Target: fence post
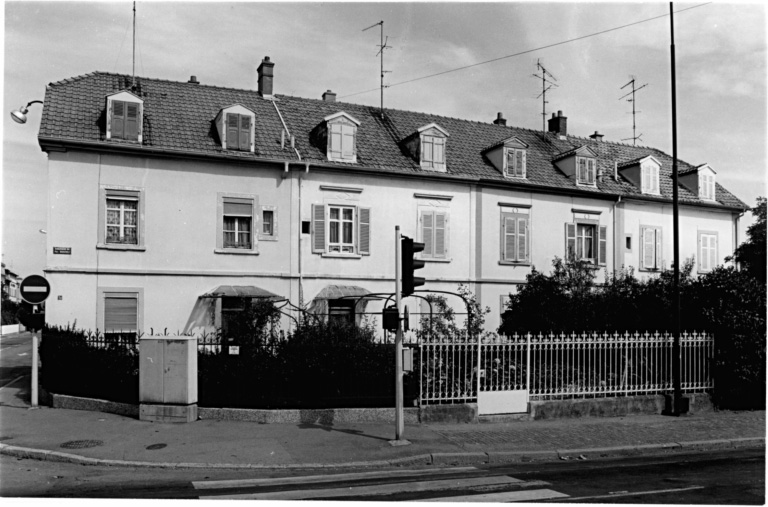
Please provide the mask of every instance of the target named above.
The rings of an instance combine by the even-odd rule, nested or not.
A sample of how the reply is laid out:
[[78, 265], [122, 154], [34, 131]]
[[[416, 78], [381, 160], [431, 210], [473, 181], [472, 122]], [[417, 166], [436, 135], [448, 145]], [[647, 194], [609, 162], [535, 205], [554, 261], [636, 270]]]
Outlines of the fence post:
[[531, 334], [529, 331], [526, 335], [526, 394], [526, 402], [530, 404], [530, 390], [531, 364], [530, 366], [531, 358]]
[[476, 393], [478, 404], [479, 402], [479, 396], [481, 384], [480, 377], [481, 373], [481, 339], [482, 333], [478, 333], [477, 336], [477, 380]]

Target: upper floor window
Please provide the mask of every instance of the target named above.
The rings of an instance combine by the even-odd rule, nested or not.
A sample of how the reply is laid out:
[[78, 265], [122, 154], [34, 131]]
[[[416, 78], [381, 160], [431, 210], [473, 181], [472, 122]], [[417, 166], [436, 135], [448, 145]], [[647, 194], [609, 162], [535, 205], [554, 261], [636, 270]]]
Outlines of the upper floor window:
[[505, 175], [509, 177], [524, 178], [526, 177], [526, 151], [522, 149], [512, 148], [506, 148], [505, 167]]
[[144, 234], [143, 189], [132, 187], [104, 187], [100, 189], [99, 217], [98, 215], [99, 228], [97, 248], [125, 250], [144, 250]]
[[142, 111], [143, 103], [141, 99], [132, 93], [127, 91], [123, 91], [107, 97], [107, 128], [106, 135], [107, 139], [132, 141], [141, 143], [142, 139]]
[[649, 194], [660, 194], [659, 185], [659, 168], [655, 164], [648, 163], [641, 165], [641, 192]]
[[226, 150], [254, 152], [255, 130], [255, 113], [249, 109], [239, 104], [234, 104], [221, 109], [216, 117], [215, 122], [222, 148]]
[[714, 269], [718, 263], [718, 234], [715, 232], [699, 232], [699, 253], [698, 272], [708, 272]]
[[325, 145], [327, 157], [329, 161], [345, 162], [357, 162], [357, 129], [360, 124], [358, 120], [343, 112], [340, 112], [324, 118], [325, 122], [319, 127], [320, 143]]
[[715, 200], [715, 178], [714, 174], [709, 174], [705, 172], [699, 173], [699, 197], [702, 199], [711, 200]]
[[577, 163], [577, 182], [578, 184], [595, 186], [596, 168], [596, 160], [593, 158], [581, 157], [577, 157], [576, 161]]
[[420, 237], [425, 246], [421, 254], [421, 259], [448, 259], [448, 241], [449, 237], [448, 230], [448, 212], [444, 210], [438, 210], [424, 209], [420, 211]]
[[590, 221], [579, 221], [574, 223], [566, 223], [566, 259], [580, 260], [599, 265], [605, 265], [607, 257], [607, 226], [599, 226], [598, 222]]
[[530, 263], [530, 217], [528, 209], [504, 208], [501, 214], [501, 263]]
[[421, 158], [420, 163], [423, 168], [441, 168], [445, 166], [445, 139], [441, 137], [429, 135], [421, 135]]
[[662, 266], [662, 229], [658, 227], [651, 227], [643, 226], [641, 229], [641, 249], [640, 268], [643, 270], [660, 270]]
[[258, 217], [254, 212], [258, 209], [258, 196], [247, 194], [217, 193], [217, 224], [216, 253], [253, 254], [257, 253], [258, 230], [256, 229], [258, 222]]
[[312, 247], [314, 253], [346, 255], [370, 255], [370, 239], [371, 209], [349, 204], [314, 204], [312, 208]]

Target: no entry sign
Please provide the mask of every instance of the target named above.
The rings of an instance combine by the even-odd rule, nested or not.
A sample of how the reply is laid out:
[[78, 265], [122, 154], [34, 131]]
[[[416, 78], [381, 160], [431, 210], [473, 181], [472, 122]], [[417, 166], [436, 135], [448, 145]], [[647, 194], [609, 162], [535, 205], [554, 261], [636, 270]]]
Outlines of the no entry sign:
[[20, 295], [23, 300], [31, 304], [39, 304], [46, 300], [50, 293], [50, 284], [45, 278], [39, 275], [29, 275], [21, 282], [20, 289]]

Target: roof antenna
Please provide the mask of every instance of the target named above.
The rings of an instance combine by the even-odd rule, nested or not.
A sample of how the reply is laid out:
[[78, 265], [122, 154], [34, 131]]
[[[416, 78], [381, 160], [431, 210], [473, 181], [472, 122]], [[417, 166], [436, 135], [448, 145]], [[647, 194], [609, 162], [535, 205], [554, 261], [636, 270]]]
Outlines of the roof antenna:
[[635, 77], [630, 75], [631, 80], [621, 88], [622, 90], [631, 84], [633, 89], [628, 93], [621, 97], [619, 100], [621, 100], [631, 95], [633, 96], [626, 101], [632, 103], [633, 127], [633, 136], [630, 138], [621, 139], [624, 141], [632, 140], [635, 147], [637, 140], [641, 140], [642, 133], [639, 135], [636, 134], [636, 122], [635, 120], [636, 114], [642, 111], [636, 111], [635, 104], [636, 102], [634, 93], [647, 86], [647, 83], [643, 85], [638, 88], [635, 88]]
[[385, 87], [384, 82], [384, 74], [392, 71], [385, 71], [383, 66], [384, 54], [384, 49], [389, 49], [392, 47], [387, 45], [388, 37], [385, 42], [383, 31], [383, 26], [384, 22], [383, 20], [362, 30], [363, 32], [368, 30], [376, 26], [380, 26], [380, 36], [381, 42], [379, 46], [380, 49], [376, 56], [380, 56], [381, 65], [380, 102], [380, 113], [383, 119], [384, 116], [383, 105], [383, 91]]
[[135, 70], [135, 58], [136, 36], [135, 38], [136, 32], [136, 4], [135, 0], [133, 2], [133, 51], [132, 74], [132, 89], [135, 89], [136, 85]]
[[537, 58], [537, 70], [541, 74], [533, 74], [532, 77], [540, 78], [542, 81], [542, 93], [537, 98], [542, 97], [542, 131], [546, 132], [545, 122], [546, 124], [546, 104], [548, 103], [546, 100], [546, 94], [552, 87], [558, 87], [558, 85], [547, 78], [557, 81], [554, 75], [547, 71]]

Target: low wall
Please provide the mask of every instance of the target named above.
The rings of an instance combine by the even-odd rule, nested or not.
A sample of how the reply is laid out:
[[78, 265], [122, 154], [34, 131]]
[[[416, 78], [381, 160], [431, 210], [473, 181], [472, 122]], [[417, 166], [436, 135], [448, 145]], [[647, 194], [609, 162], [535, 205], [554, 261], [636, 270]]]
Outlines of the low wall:
[[[612, 417], [643, 414], [660, 414], [665, 408], [665, 398], [662, 394], [641, 396], [564, 400], [531, 401], [529, 408], [529, 419], [536, 420], [563, 418], [592, 417]], [[708, 394], [697, 393], [684, 395], [689, 399], [689, 412], [694, 413], [714, 410]]]
[[11, 325], [2, 325], [0, 328], [0, 335], [13, 334], [23, 332], [27, 329], [21, 324], [13, 324]]

